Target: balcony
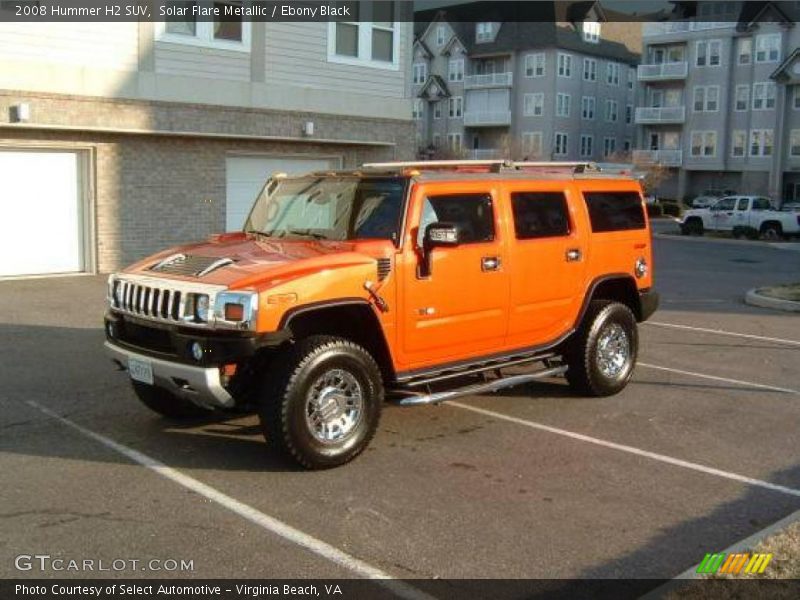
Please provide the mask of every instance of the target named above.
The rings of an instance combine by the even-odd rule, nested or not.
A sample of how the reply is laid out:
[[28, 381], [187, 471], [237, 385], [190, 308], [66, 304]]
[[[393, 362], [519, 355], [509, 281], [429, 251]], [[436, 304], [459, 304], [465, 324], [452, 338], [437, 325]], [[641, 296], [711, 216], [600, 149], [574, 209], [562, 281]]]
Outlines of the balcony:
[[466, 75], [464, 79], [464, 85], [465, 89], [487, 88], [494, 87], [511, 87], [513, 80], [513, 72], [504, 72], [502, 73], [497, 73]]
[[685, 106], [671, 106], [669, 107], [637, 107], [635, 113], [635, 120], [636, 124], [679, 124], [685, 121]]
[[682, 165], [682, 150], [676, 149], [664, 149], [660, 150], [633, 150], [633, 163], [639, 165], [652, 165], [656, 164], [669, 167], [676, 167]]
[[488, 127], [495, 126], [508, 126], [511, 122], [511, 110], [507, 111], [467, 111], [464, 115], [464, 122], [465, 126], [470, 126], [475, 127], [484, 126]]
[[502, 152], [498, 149], [471, 149], [468, 155], [470, 159], [477, 160], [483, 160], [498, 159], [502, 158]]
[[649, 22], [643, 23], [642, 34], [643, 38], [648, 38], [693, 32], [720, 29], [731, 28], [736, 26], [736, 20], [730, 21], [715, 22], [703, 21], [681, 21]]
[[688, 76], [688, 62], [673, 62], [657, 64], [647, 64], [639, 65], [637, 69], [637, 77], [639, 81], [662, 81], [684, 79]]

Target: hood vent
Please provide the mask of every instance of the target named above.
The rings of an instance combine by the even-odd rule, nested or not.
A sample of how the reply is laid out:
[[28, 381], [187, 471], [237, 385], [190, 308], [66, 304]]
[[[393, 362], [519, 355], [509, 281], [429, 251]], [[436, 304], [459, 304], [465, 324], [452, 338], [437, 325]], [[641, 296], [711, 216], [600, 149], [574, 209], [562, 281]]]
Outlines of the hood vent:
[[155, 272], [185, 276], [202, 277], [210, 273], [215, 270], [234, 263], [235, 261], [230, 258], [208, 257], [196, 256], [184, 254], [175, 254], [164, 259], [151, 267], [150, 270]]
[[387, 258], [378, 258], [377, 261], [377, 277], [379, 282], [384, 280], [390, 274], [391, 270], [391, 259]]

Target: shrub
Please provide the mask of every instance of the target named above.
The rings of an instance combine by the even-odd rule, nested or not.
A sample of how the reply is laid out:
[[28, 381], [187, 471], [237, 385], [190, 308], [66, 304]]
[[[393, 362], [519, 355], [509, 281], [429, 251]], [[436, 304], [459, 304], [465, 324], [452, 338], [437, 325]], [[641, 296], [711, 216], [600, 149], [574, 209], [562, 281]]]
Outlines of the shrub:
[[647, 213], [649, 218], [659, 217], [663, 216], [663, 212], [661, 204], [647, 204]]
[[675, 202], [662, 202], [661, 206], [663, 214], [674, 217], [679, 217], [681, 213], [681, 208], [679, 204]]

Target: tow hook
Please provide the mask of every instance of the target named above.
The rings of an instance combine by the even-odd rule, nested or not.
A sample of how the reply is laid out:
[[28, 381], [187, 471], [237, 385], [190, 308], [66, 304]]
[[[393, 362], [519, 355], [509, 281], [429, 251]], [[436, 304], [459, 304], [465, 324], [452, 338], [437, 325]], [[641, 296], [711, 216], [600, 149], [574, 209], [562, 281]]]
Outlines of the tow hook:
[[380, 311], [385, 313], [389, 311], [388, 303], [379, 295], [375, 289], [374, 285], [370, 280], [364, 282], [363, 286], [373, 300]]

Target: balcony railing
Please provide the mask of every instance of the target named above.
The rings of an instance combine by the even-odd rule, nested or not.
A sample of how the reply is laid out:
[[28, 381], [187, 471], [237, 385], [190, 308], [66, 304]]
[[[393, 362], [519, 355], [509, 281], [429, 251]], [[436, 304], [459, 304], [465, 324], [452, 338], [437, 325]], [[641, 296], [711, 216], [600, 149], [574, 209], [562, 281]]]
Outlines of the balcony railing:
[[501, 158], [501, 151], [498, 149], [473, 149], [469, 151], [469, 157], [474, 160], [480, 160], [497, 159]]
[[660, 124], [683, 123], [685, 120], [685, 106], [672, 106], [670, 107], [637, 107], [635, 113], [635, 120], [636, 124]]
[[642, 34], [645, 38], [681, 33], [729, 28], [736, 26], [736, 20], [731, 21], [716, 22], [702, 21], [681, 21], [649, 22], [643, 23]]
[[678, 166], [682, 165], [682, 150], [676, 149], [663, 149], [659, 150], [633, 150], [633, 160], [635, 164], [646, 165], [658, 164], [665, 166]]
[[686, 79], [688, 72], [688, 62], [672, 62], [657, 64], [647, 64], [639, 65], [637, 69], [637, 78], [641, 81], [656, 81], [665, 80]]
[[464, 88], [502, 87], [511, 87], [513, 82], [513, 72], [503, 72], [497, 73], [466, 75], [464, 79]]
[[506, 126], [511, 124], [511, 111], [467, 111], [464, 115], [464, 122], [466, 126]]

